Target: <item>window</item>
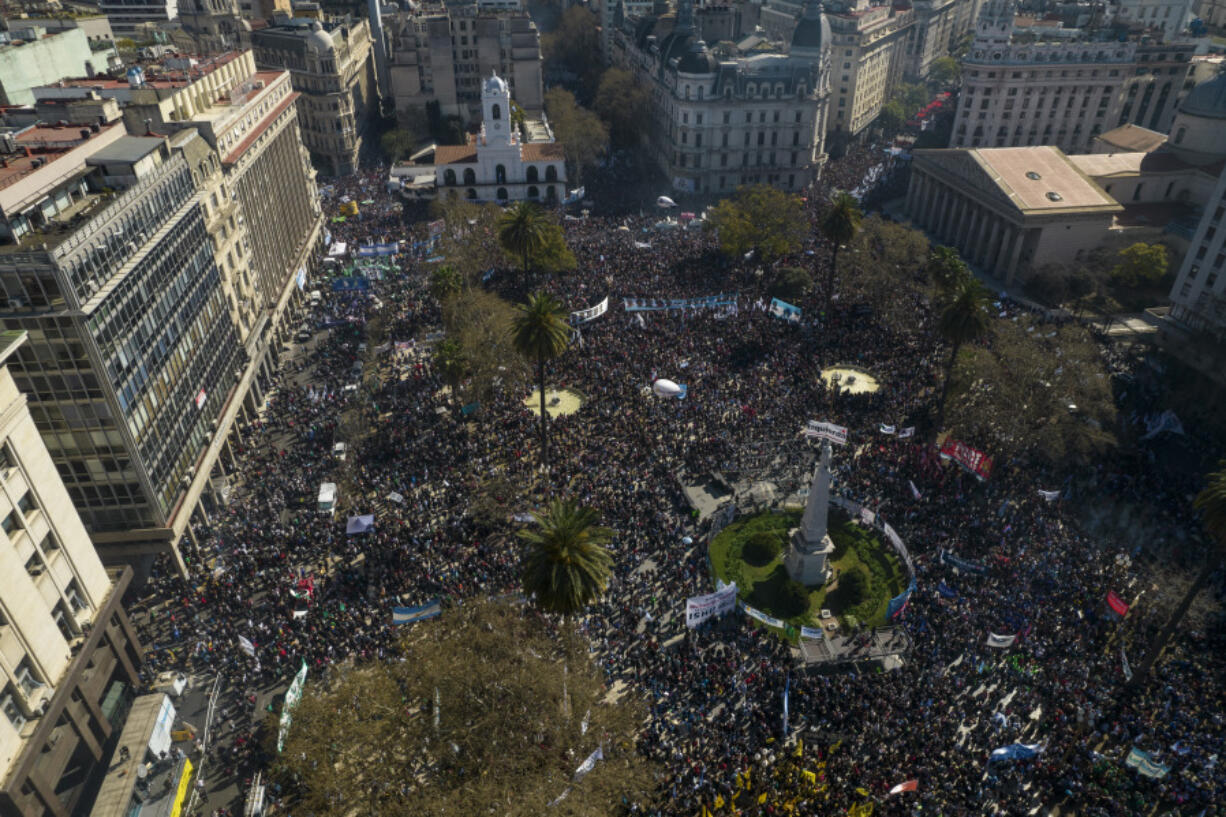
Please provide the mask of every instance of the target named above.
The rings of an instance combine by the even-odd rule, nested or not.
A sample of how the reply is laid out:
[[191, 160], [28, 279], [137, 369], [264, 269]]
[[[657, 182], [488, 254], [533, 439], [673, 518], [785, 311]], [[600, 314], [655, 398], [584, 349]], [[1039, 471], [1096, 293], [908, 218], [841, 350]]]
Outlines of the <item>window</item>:
[[546, 166], [545, 176], [546, 182], [553, 182], [557, 181], [557, 169], [555, 165]]
[[536, 166], [531, 165], [527, 167], [526, 177], [528, 183], [533, 184], [537, 183], [539, 180], [539, 173]]
[[14, 512], [9, 512], [0, 522], [0, 526], [2, 526], [5, 533], [10, 535], [15, 531], [21, 528]]
[[496, 198], [500, 201], [505, 201], [509, 199], [506, 188], [502, 187], [498, 187], [496, 194]]
[[42, 687], [43, 683], [28, 666], [28, 658], [22, 660], [15, 674], [15, 679], [27, 699], [34, 695], [38, 689]]
[[21, 511], [23, 515], [28, 515], [32, 512], [37, 509], [37, 507], [28, 490], [17, 502], [17, 506]]
[[80, 613], [87, 609], [87, 605], [80, 593], [77, 582], [74, 578], [69, 583], [64, 592], [65, 597], [74, 613]]
[[446, 168], [443, 175], [444, 179], [444, 186], [456, 186], [456, 176], [454, 170], [451, 168]]
[[501, 108], [499, 104], [495, 103], [492, 107], [492, 118], [496, 121], [501, 120]]
[[464, 171], [464, 183], [467, 185], [476, 185], [476, 175], [474, 169], [470, 168], [466, 168]]
[[41, 555], [35, 550], [26, 561], [25, 566], [26, 572], [32, 577], [36, 577], [42, 574], [45, 568]]
[[527, 191], [527, 195], [529, 199], [535, 200], [539, 198], [539, 191], [538, 187], [534, 186], [530, 186]]
[[17, 731], [21, 731], [24, 727], [27, 721], [20, 709], [11, 686], [6, 686], [4, 692], [0, 699], [0, 708], [13, 726]]
[[[500, 184], [507, 184], [507, 177], [505, 165], [500, 164], [495, 167], [495, 183]], [[499, 196], [500, 199], [505, 199], [505, 196]]]

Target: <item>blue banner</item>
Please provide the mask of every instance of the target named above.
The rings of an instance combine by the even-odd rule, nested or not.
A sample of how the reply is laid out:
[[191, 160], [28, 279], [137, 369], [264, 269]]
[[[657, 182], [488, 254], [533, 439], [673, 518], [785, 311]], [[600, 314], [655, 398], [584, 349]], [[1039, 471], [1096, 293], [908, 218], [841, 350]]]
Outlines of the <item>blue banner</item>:
[[392, 607], [392, 623], [396, 625], [409, 624], [441, 616], [441, 602], [438, 598], [423, 605], [412, 607]]
[[802, 310], [801, 309], [778, 298], [772, 298], [768, 310], [773, 316], [787, 321], [793, 323], [800, 322]]
[[1158, 763], [1149, 752], [1133, 747], [1126, 756], [1125, 765], [1136, 770], [1141, 775], [1155, 779], [1160, 779], [1166, 776], [1170, 770], [1170, 766]]
[[1032, 758], [1038, 755], [1042, 750], [1041, 744], [1029, 744], [1015, 743], [994, 750], [990, 753], [989, 762], [1009, 760], [1023, 760]]
[[624, 298], [624, 310], [629, 312], [676, 310], [731, 307], [736, 305], [736, 295], [729, 295], [722, 294], [685, 299], [638, 298]]
[[986, 575], [988, 571], [987, 566], [965, 560], [954, 556], [946, 551], [941, 552], [940, 560], [943, 564], [947, 564], [960, 570], [979, 575]]
[[907, 588], [901, 593], [889, 601], [887, 608], [887, 620], [893, 620], [903, 612], [911, 595], [916, 590], [916, 583], [914, 578], [912, 578]]
[[369, 280], [363, 276], [354, 276], [350, 277], [343, 277], [335, 279], [332, 283], [332, 291], [339, 292], [368, 291], [370, 287]]
[[952, 599], [957, 598], [959, 594], [956, 590], [948, 586], [942, 580], [939, 584], [937, 589], [941, 596]]

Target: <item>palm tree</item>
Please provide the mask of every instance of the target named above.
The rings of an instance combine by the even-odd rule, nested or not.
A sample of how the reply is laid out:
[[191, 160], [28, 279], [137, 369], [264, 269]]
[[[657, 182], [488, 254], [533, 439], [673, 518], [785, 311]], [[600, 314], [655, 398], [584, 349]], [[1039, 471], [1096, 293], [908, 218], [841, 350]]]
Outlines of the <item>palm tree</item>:
[[431, 275], [430, 288], [431, 293], [440, 304], [452, 296], [459, 295], [463, 290], [465, 282], [461, 273], [454, 267], [450, 265], [442, 265], [434, 270]]
[[956, 291], [960, 283], [971, 275], [969, 270], [960, 257], [956, 249], [948, 246], [936, 245], [930, 249], [925, 269], [928, 275], [934, 282], [941, 293], [948, 293]]
[[548, 468], [547, 426], [548, 416], [546, 409], [545, 384], [545, 362], [561, 355], [569, 342], [570, 328], [566, 322], [566, 312], [561, 303], [548, 293], [536, 293], [529, 296], [527, 303], [515, 305], [517, 312], [512, 323], [512, 343], [521, 356], [536, 363], [540, 401], [541, 445], [541, 464]]
[[1210, 539], [1210, 551], [1206, 556], [1201, 570], [1163, 628], [1156, 635], [1150, 645], [1142, 665], [1134, 674], [1132, 684], [1139, 685], [1144, 681], [1197, 596], [1208, 582], [1212, 574], [1221, 564], [1226, 551], [1226, 459], [1219, 461], [1219, 470], [1209, 475], [1205, 487], [1194, 500], [1194, 507], [1200, 511], [1205, 531]]
[[940, 335], [952, 348], [946, 368], [938, 409], [938, 421], [936, 425], [936, 432], [940, 431], [944, 423], [945, 405], [957, 356], [963, 344], [983, 337], [989, 330], [989, 315], [987, 309], [987, 294], [978, 280], [968, 276], [960, 281], [950, 295], [950, 300], [943, 308], [938, 319], [937, 328]]
[[546, 239], [545, 228], [546, 222], [542, 213], [537, 206], [527, 201], [519, 201], [509, 205], [498, 218], [496, 225], [499, 243], [505, 252], [520, 257], [524, 273], [528, 271], [531, 257], [545, 246]]
[[599, 514], [593, 509], [580, 506], [574, 499], [552, 501], [544, 513], [532, 514], [537, 527], [520, 530], [519, 536], [526, 544], [522, 565], [523, 590], [541, 610], [570, 617], [579, 613], [605, 591], [611, 574], [612, 556], [605, 546], [611, 539], [614, 532], [608, 528], [598, 526]]
[[831, 201], [831, 208], [820, 223], [820, 231], [825, 239], [832, 244], [832, 256], [826, 283], [826, 315], [829, 316], [831, 308], [835, 275], [840, 248], [854, 239], [859, 229], [863, 215], [855, 198], [846, 192], [837, 192]]
[[446, 383], [451, 387], [451, 396], [456, 398], [458, 386], [468, 367], [469, 362], [461, 344], [454, 339], [449, 338], [444, 340], [435, 347], [433, 358], [434, 364]]

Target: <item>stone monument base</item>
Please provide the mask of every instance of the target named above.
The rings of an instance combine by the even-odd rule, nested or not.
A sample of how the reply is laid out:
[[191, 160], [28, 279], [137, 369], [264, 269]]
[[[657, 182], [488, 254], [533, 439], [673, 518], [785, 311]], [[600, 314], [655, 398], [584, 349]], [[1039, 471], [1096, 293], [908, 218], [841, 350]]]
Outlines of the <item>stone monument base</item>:
[[788, 552], [784, 560], [784, 564], [790, 578], [803, 585], [811, 587], [823, 585], [829, 580], [831, 571], [827, 564], [827, 557], [833, 553], [835, 547], [828, 534], [823, 537], [820, 543], [810, 543], [805, 541], [799, 529], [793, 529]]

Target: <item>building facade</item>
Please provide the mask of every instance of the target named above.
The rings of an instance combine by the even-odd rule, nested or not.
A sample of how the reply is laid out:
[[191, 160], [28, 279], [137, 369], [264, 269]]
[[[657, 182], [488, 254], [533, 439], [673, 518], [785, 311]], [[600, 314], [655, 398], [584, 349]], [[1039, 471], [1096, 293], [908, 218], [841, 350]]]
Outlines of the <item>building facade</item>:
[[370, 28], [367, 21], [344, 19], [325, 22], [284, 18], [276, 25], [252, 32], [252, 45], [257, 66], [266, 70], [289, 70], [294, 90], [302, 94], [297, 103], [302, 139], [320, 170], [330, 176], [348, 175], [357, 169], [359, 152], [371, 115], [377, 113], [378, 88], [375, 78]]
[[565, 195], [566, 174], [564, 150], [549, 135], [546, 141], [526, 142], [510, 117], [511, 96], [508, 84], [496, 74], [492, 74], [484, 81], [482, 95], [482, 125], [479, 133], [470, 137], [466, 146], [439, 146], [435, 152], [435, 188], [439, 195], [457, 194], [471, 200], [497, 201], [524, 200], [558, 203]]
[[859, 136], [877, 117], [893, 90], [901, 80], [908, 63], [907, 47], [913, 23], [912, 9], [886, 4], [870, 6], [870, 0], [854, 0], [826, 13], [832, 33], [830, 83], [832, 88], [828, 126], [829, 132], [842, 132], [851, 137]]
[[[1204, 205], [1195, 231], [1172, 288], [1170, 317], [1177, 323], [1197, 334], [1213, 340], [1219, 352], [1226, 341], [1226, 169], [1222, 169]], [[1211, 81], [1197, 87], [1186, 99], [1175, 122], [1174, 131], [1169, 144], [1172, 150], [1186, 160], [1207, 168], [1226, 168], [1226, 137], [1226, 72]], [[1215, 363], [1219, 380], [1226, 380], [1219, 356]]]
[[178, 0], [99, 0], [98, 8], [109, 20], [113, 31], [120, 36], [129, 36], [141, 29], [174, 20], [178, 14]]
[[1015, 26], [1012, 0], [988, 0], [978, 22], [976, 38], [963, 65], [963, 82], [950, 147], [1053, 145], [1068, 153], [1087, 153], [1096, 135], [1125, 124], [1135, 124], [1163, 133], [1169, 128], [1181, 97], [1193, 86], [1189, 73], [1196, 46], [1191, 42], [1164, 43], [1158, 32], [1113, 28], [1067, 30], [1057, 27]]
[[1027, 148], [916, 150], [905, 204], [908, 217], [937, 241], [955, 247], [968, 263], [1009, 284], [1046, 263], [1069, 263], [1081, 252], [1098, 246], [1122, 207], [1083, 173], [1057, 148], [1041, 146]]
[[696, 37], [690, 2], [682, 0], [675, 23], [666, 18], [627, 19], [615, 36], [614, 51], [649, 93], [647, 150], [678, 192], [727, 193], [741, 185], [763, 183], [798, 192], [812, 182], [824, 163], [830, 89], [831, 30], [816, 1], [810, 0], [793, 31], [790, 54], [765, 54], [725, 61], [716, 60], [703, 41]]
[[1161, 38], [1167, 42], [1175, 42], [1186, 33], [1187, 28], [1194, 15], [1193, 10], [1194, 0], [1120, 0], [1117, 13], [1117, 20], [1124, 23], [1135, 24], [1161, 32]]
[[457, 115], [467, 121], [480, 120], [483, 81], [494, 72], [508, 84], [512, 98], [531, 117], [543, 111], [543, 91], [539, 33], [526, 11], [519, 8], [500, 8], [471, 3], [467, 4], [427, 6], [385, 20], [392, 41], [389, 62], [391, 92], [398, 115], [419, 114], [429, 102], [437, 102], [442, 116]]
[[84, 523], [99, 547], [125, 546], [140, 538], [172, 553], [192, 508], [183, 504], [197, 476], [196, 468], [245, 361], [230, 317], [192, 169], [184, 155], [159, 136], [99, 138], [123, 127], [113, 123], [95, 134], [89, 126], [64, 130], [33, 127], [18, 134], [17, 144], [35, 155], [10, 159], [0, 176], [0, 235], [9, 242], [0, 246], [0, 286], [4, 289], [0, 326], [27, 331], [31, 339], [12, 357], [11, 368], [19, 388], [31, 395], [31, 412]]
[[913, 22], [907, 33], [905, 74], [914, 79], [922, 79], [927, 77], [935, 60], [950, 55], [958, 44], [974, 30], [976, 0], [913, 0]]
[[4, 532], [0, 549], [0, 697], [0, 813], [4, 817], [68, 817], [80, 813], [82, 795], [109, 757], [140, 679], [142, 648], [120, 603], [132, 573], [129, 567], [110, 575], [103, 568], [26, 405], [27, 396], [20, 391], [7, 366], [26, 344], [25, 332], [7, 331], [0, 335], [0, 508]]
[[147, 67], [149, 74], [103, 85], [87, 80], [67, 80], [39, 90], [39, 105], [75, 106], [124, 103], [106, 118], [123, 118], [129, 127], [169, 134], [170, 149], [184, 158], [191, 172], [220, 279], [223, 300], [243, 350], [242, 374], [228, 396], [187, 492], [172, 534], [176, 542], [193, 508], [205, 516], [208, 512], [201, 502], [202, 494], [215, 509], [220, 503], [212, 477], [221, 481], [234, 458], [225, 447], [238, 415], [254, 416], [272, 382], [283, 341], [291, 334], [310, 272], [312, 252], [320, 243], [323, 222], [312, 170], [297, 124], [299, 94], [293, 90], [288, 71], [258, 71], [250, 51], [226, 53], [206, 60], [169, 59]]
[[105, 72], [118, 57], [111, 43], [99, 44], [97, 52], [82, 28], [71, 28], [49, 33], [44, 28], [32, 27], [7, 32], [8, 42], [0, 41], [0, 106], [33, 104], [34, 99], [33, 88], [59, 79], [64, 76], [76, 76]]

